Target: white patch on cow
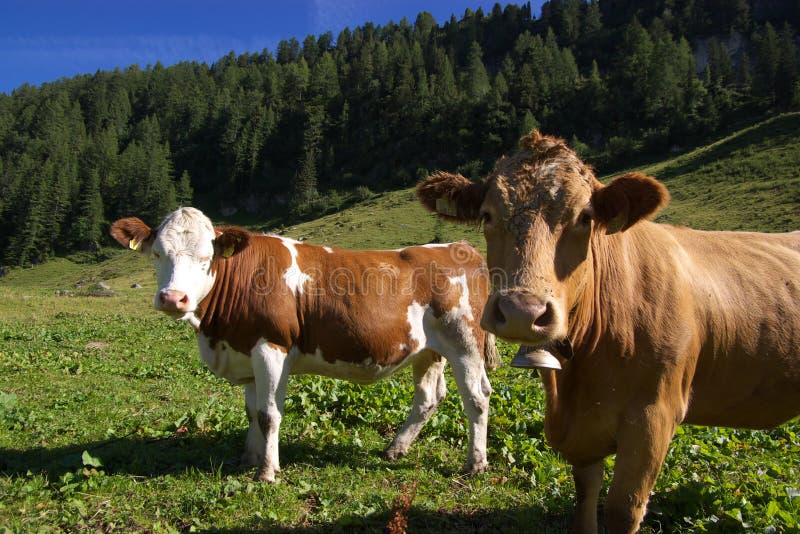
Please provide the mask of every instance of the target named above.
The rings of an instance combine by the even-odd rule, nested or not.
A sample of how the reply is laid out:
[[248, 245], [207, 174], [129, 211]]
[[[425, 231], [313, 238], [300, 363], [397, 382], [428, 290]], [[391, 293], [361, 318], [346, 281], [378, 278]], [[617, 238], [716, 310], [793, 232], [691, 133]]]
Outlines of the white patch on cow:
[[461, 285], [461, 293], [459, 299], [458, 307], [452, 309], [447, 313], [454, 319], [458, 319], [465, 318], [470, 321], [474, 320], [472, 309], [469, 299], [469, 289], [468, 287], [466, 273], [461, 274], [463, 275], [447, 278], [452, 285]]
[[201, 322], [200, 318], [196, 316], [194, 312], [186, 314], [178, 320], [188, 321], [191, 326], [196, 330], [200, 329]]
[[331, 254], [335, 253], [334, 252], [332, 248], [328, 246], [324, 246], [322, 247], [327, 253]]
[[253, 382], [254, 376], [251, 359], [248, 355], [235, 351], [226, 341], [218, 340], [212, 349], [211, 340], [200, 331], [197, 335], [199, 350], [201, 358], [208, 368], [217, 376], [225, 379], [234, 384], [245, 384]]
[[303, 293], [303, 285], [312, 278], [301, 271], [297, 259], [298, 257], [297, 242], [286, 238], [280, 238], [283, 245], [289, 250], [291, 257], [291, 264], [286, 270], [283, 275], [284, 280], [288, 287], [295, 295]]
[[263, 460], [257, 470], [256, 479], [268, 482], [274, 482], [276, 474], [280, 471], [278, 443], [278, 435], [283, 414], [289, 371], [289, 362], [287, 358], [287, 354], [281, 347], [271, 344], [262, 338], [256, 344], [251, 351], [252, 365], [254, 375], [257, 413], [258, 425], [264, 437], [264, 449]]
[[390, 376], [413, 361], [413, 355], [406, 358], [399, 364], [386, 366], [375, 364], [373, 359], [369, 358], [361, 362], [348, 362], [337, 360], [330, 362], [324, 359], [323, 354], [319, 347], [311, 354], [301, 352], [298, 348], [294, 347], [290, 351], [289, 356], [291, 360], [290, 374], [315, 374], [349, 381], [361, 384], [370, 384]]
[[425, 313], [431, 310], [430, 305], [422, 306], [414, 300], [409, 306], [407, 310], [407, 318], [410, 328], [409, 336], [412, 343], [413, 350], [418, 351], [423, 349], [427, 344], [427, 338], [425, 326]]
[[445, 248], [449, 247], [453, 244], [451, 243], [430, 243], [428, 244], [418, 245], [425, 248]]

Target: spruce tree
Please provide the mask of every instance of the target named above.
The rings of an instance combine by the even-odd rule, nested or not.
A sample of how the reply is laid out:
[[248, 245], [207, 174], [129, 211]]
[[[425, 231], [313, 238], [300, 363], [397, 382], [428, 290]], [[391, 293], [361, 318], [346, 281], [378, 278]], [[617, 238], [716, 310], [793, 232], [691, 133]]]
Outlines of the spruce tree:
[[469, 98], [473, 100], [479, 100], [485, 96], [491, 88], [488, 74], [482, 60], [482, 51], [480, 45], [474, 40], [470, 46], [465, 73], [465, 91]]
[[103, 235], [104, 217], [103, 201], [100, 192], [100, 179], [97, 169], [92, 169], [84, 179], [77, 211], [77, 216], [72, 231], [75, 246], [81, 250], [94, 251], [98, 250], [100, 240]]
[[187, 170], [184, 170], [181, 175], [176, 187], [176, 200], [178, 205], [183, 206], [191, 206], [194, 192], [193, 188], [192, 188], [190, 176]]

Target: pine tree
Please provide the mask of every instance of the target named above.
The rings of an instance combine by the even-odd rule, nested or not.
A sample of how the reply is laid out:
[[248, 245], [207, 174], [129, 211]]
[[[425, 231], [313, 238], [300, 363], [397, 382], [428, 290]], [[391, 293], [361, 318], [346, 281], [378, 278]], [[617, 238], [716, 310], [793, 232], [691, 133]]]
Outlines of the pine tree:
[[308, 110], [308, 114], [303, 141], [303, 153], [299, 162], [298, 170], [293, 179], [290, 197], [290, 209], [296, 215], [302, 215], [308, 213], [312, 208], [312, 204], [319, 196], [317, 188], [318, 179], [317, 164], [320, 154], [320, 142], [322, 138], [322, 127], [324, 119], [324, 110], [318, 107], [312, 107]]
[[84, 180], [78, 206], [77, 215], [72, 232], [75, 246], [82, 250], [94, 251], [99, 250], [99, 242], [103, 234], [104, 218], [103, 201], [100, 192], [100, 179], [97, 170], [91, 170]]
[[439, 47], [435, 47], [433, 54], [433, 69], [429, 79], [432, 86], [431, 92], [440, 104], [447, 102], [451, 102], [456, 99], [458, 92], [455, 81], [454, 73], [451, 62], [443, 49]]
[[755, 82], [758, 86], [758, 92], [768, 96], [771, 103], [775, 103], [776, 97], [776, 83], [780, 60], [780, 51], [777, 34], [771, 24], [767, 22], [761, 32], [755, 37], [757, 54], [757, 61]]
[[775, 75], [775, 87], [776, 97], [779, 103], [783, 105], [789, 105], [793, 98], [796, 84], [800, 79], [800, 57], [798, 57], [798, 48], [795, 43], [794, 32], [789, 24], [785, 23], [778, 36], [778, 64]]
[[135, 139], [127, 146], [119, 157], [120, 175], [127, 177], [129, 187], [125, 204], [131, 214], [136, 214], [145, 220], [158, 221], [177, 206], [169, 146], [161, 141], [161, 134], [158, 120], [154, 117], [147, 117], [138, 126]]
[[518, 133], [520, 137], [524, 136], [528, 134], [533, 130], [539, 128], [538, 122], [533, 115], [530, 110], [526, 110], [526, 111], [520, 123]]
[[477, 42], [473, 42], [470, 46], [465, 73], [465, 78], [464, 82], [466, 94], [473, 100], [478, 100], [484, 97], [489, 91], [491, 87], [488, 74], [482, 60], [482, 51], [480, 46]]
[[191, 184], [191, 180], [188, 171], [184, 170], [181, 175], [176, 187], [176, 201], [179, 206], [191, 206], [194, 192]]
[[583, 20], [582, 31], [584, 35], [591, 35], [598, 31], [602, 28], [601, 13], [598, 0], [590, 0], [585, 7], [585, 12]]
[[311, 70], [309, 86], [309, 96], [312, 102], [318, 105], [324, 105], [335, 101], [340, 95], [339, 79], [335, 61], [330, 53], [325, 52], [320, 59]]

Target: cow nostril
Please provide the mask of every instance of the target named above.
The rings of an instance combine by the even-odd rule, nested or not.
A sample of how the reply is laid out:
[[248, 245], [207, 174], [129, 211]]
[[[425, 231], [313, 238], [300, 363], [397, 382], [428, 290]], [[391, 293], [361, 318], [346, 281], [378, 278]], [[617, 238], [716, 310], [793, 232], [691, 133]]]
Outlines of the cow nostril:
[[182, 304], [187, 304], [188, 302], [188, 296], [186, 295], [184, 295], [180, 300], [179, 302]]
[[534, 325], [538, 327], [544, 327], [549, 326], [552, 322], [554, 317], [552, 304], [546, 303], [544, 312], [540, 315], [534, 320]]
[[165, 293], [161, 292], [159, 294], [159, 300], [162, 304], [166, 302], [167, 295]]

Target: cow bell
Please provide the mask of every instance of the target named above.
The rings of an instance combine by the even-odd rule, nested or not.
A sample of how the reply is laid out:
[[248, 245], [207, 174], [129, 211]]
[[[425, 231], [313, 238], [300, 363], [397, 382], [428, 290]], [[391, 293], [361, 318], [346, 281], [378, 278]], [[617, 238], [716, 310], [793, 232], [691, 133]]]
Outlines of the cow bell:
[[526, 368], [542, 368], [559, 370], [562, 368], [558, 359], [548, 350], [546, 346], [535, 347], [522, 345], [510, 363], [511, 367]]

